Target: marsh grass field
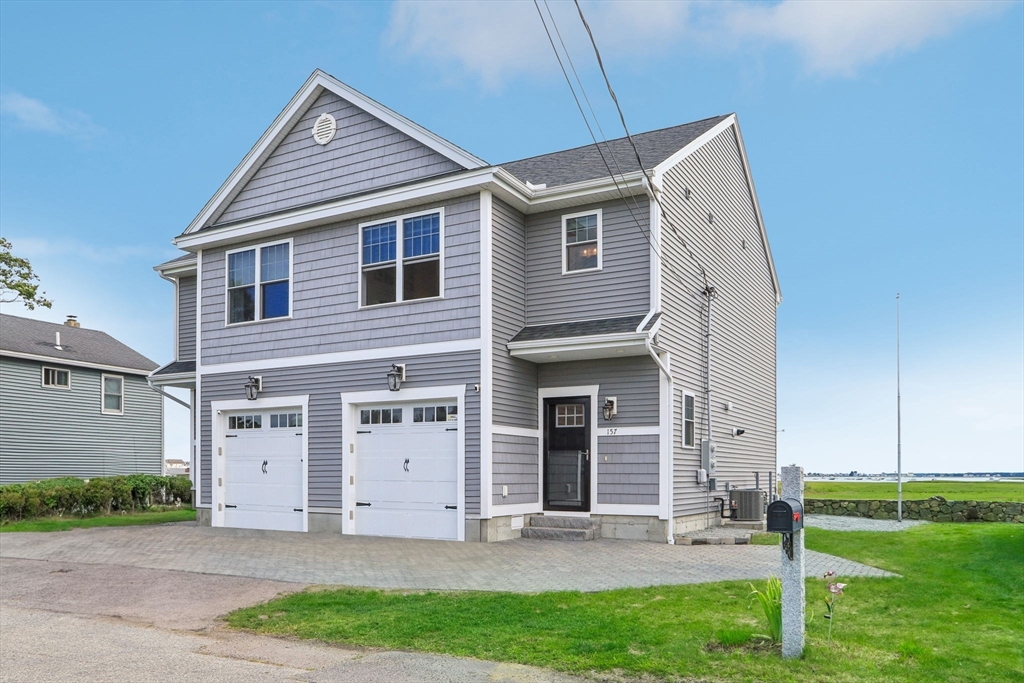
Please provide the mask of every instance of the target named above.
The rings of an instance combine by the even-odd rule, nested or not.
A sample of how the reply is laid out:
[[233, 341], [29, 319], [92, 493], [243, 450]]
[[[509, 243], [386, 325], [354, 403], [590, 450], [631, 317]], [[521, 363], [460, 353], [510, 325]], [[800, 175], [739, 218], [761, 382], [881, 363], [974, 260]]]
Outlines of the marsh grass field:
[[[1007, 482], [937, 481], [912, 481], [903, 483], [903, 500], [925, 499], [935, 496], [941, 496], [949, 500], [1024, 502], [1024, 481]], [[853, 500], [897, 500], [897, 486], [895, 482], [823, 481], [806, 481], [804, 494], [806, 498]]]

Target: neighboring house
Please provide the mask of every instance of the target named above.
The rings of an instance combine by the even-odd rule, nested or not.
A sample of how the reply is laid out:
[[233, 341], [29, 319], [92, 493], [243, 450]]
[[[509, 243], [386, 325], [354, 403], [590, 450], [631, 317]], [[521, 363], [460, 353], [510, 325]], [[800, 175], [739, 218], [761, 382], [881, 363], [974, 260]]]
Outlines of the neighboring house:
[[[570, 515], [600, 521], [605, 536], [671, 540], [671, 534], [715, 521], [724, 486], [753, 487], [757, 471], [764, 487], [776, 464], [776, 305], [782, 300], [735, 114], [636, 135], [643, 170], [625, 139], [601, 144], [615, 179], [593, 145], [498, 165], [485, 162], [317, 70], [175, 243], [189, 253], [156, 269], [176, 285], [176, 358], [151, 376], [155, 383], [193, 389], [194, 466], [202, 524], [466, 540], [499, 540], [518, 536], [535, 515]], [[718, 454], [712, 489], [702, 481], [702, 446], [709, 434]]]
[[0, 485], [66, 476], [86, 478], [139, 473], [161, 475], [163, 459], [163, 398], [148, 385], [147, 377], [157, 364], [103, 332], [81, 328], [72, 316], [62, 325], [0, 313]]

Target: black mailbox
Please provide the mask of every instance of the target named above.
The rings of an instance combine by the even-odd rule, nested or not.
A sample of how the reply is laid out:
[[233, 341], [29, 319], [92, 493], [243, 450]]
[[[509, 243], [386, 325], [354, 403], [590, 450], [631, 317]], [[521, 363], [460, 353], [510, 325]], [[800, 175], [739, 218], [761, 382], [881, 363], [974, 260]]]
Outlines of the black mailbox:
[[804, 525], [802, 504], [794, 499], [780, 499], [769, 504], [767, 510], [767, 531], [788, 534], [802, 529]]

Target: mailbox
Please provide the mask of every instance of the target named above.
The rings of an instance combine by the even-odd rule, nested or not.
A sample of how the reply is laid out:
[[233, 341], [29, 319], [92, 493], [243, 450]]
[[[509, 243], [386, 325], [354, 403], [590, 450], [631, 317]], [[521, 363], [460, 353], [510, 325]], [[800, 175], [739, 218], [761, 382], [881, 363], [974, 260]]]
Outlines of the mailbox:
[[804, 525], [802, 504], [798, 500], [792, 499], [780, 499], [769, 504], [767, 510], [767, 531], [788, 534], [803, 529]]

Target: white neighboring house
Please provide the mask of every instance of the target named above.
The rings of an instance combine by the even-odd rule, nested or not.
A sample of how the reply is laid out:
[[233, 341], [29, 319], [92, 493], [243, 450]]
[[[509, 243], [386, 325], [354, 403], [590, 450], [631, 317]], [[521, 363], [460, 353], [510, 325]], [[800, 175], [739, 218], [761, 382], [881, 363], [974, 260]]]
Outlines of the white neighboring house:
[[193, 426], [192, 470], [202, 525], [482, 541], [514, 538], [544, 524], [580, 525], [608, 536], [665, 541], [718, 515], [717, 496], [730, 487], [766, 489], [776, 465], [776, 311], [781, 295], [736, 115], [729, 114], [633, 136], [643, 164], [622, 139], [492, 166], [321, 71], [315, 71], [174, 244], [188, 252], [156, 269], [176, 286], [176, 357], [151, 375], [154, 383], [191, 389]]

